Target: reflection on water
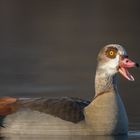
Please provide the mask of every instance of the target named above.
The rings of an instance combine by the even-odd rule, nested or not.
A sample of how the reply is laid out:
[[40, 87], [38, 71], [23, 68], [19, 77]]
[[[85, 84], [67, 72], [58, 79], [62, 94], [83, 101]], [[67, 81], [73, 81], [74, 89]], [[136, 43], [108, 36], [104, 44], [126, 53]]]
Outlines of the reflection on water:
[[115, 136], [53, 136], [37, 135], [8, 135], [7, 137], [1, 138], [0, 139], [1, 140], [20, 140], [18, 139], [23, 140], [139, 140], [140, 138], [140, 131], [129, 131], [128, 136], [127, 135]]
[[0, 140], [20, 140], [18, 139], [23, 140], [139, 140], [140, 138], [140, 131], [129, 131], [128, 136], [127, 135], [113, 136], [81, 136], [83, 135], [79, 136], [55, 136], [57, 135], [53, 136], [39, 135], [9, 135], [6, 137], [0, 138]]
[[23, 140], [128, 140], [128, 136], [123, 136], [125, 135], [121, 136], [41, 136], [37, 135], [36, 137], [36, 135], [32, 136], [33, 135], [28, 136], [30, 135], [27, 136], [23, 135], [25, 136], [17, 135], [13, 135], [11, 136], [6, 138], [2, 138], [2, 140], [20, 140], [18, 139]]
[[140, 131], [129, 131], [129, 138], [136, 138], [140, 139]]

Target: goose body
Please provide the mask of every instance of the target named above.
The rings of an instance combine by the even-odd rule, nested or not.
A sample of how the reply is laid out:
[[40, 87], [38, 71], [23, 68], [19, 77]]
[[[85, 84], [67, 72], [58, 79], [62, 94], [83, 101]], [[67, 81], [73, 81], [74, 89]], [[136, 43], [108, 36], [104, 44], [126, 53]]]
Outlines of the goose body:
[[34, 134], [57, 135], [112, 135], [127, 134], [128, 130], [128, 121], [126, 112], [122, 101], [120, 97], [118, 92], [117, 81], [117, 73], [120, 72], [123, 76], [129, 80], [133, 81], [134, 79], [132, 75], [126, 69], [132, 67], [139, 65], [128, 59], [126, 52], [122, 46], [115, 44], [111, 44], [104, 47], [99, 53], [98, 58], [98, 62], [96, 71], [95, 86], [95, 97], [91, 102], [76, 98], [70, 98], [66, 97], [60, 98], [53, 98], [49, 99], [43, 98], [36, 98], [28, 99], [30, 98], [18, 99], [10, 97], [0, 98], [0, 120], [1, 128], [0, 132], [2, 135], [15, 134]]

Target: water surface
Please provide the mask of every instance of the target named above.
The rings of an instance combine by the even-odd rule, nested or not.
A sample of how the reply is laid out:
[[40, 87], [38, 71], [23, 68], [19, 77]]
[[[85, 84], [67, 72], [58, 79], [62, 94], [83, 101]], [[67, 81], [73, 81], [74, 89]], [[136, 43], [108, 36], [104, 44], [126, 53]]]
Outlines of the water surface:
[[[23, 140], [139, 140], [140, 138], [140, 130], [136, 130], [132, 129], [133, 130], [129, 130], [128, 135], [112, 136], [81, 136], [83, 135], [79, 136], [57, 136], [53, 135], [55, 136], [38, 135], [9, 135], [6, 137], [4, 137], [0, 138], [0, 140], [20, 140], [18, 139]], [[135, 126], [135, 129], [137, 129], [136, 127], [138, 126]]]

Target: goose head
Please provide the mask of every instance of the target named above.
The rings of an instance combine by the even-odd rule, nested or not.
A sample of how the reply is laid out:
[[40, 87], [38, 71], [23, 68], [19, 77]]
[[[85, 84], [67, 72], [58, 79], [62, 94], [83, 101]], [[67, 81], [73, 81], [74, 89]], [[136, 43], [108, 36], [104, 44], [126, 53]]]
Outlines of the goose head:
[[102, 48], [98, 55], [98, 69], [102, 70], [108, 74], [111, 75], [115, 75], [116, 73], [120, 73], [122, 75], [127, 79], [131, 81], [134, 81], [134, 77], [128, 72], [128, 68], [137, 67], [139, 67], [139, 64], [129, 59], [129, 58], [126, 51], [125, 50], [121, 45], [117, 44], [108, 44], [110, 45], [106, 45], [103, 49]]

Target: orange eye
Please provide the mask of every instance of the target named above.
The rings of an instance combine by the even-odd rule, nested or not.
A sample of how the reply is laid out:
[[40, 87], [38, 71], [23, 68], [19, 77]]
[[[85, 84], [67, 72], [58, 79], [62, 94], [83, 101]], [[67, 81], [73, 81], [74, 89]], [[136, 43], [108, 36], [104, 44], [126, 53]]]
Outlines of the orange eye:
[[113, 53], [115, 52], [111, 51], [108, 53], [112, 56], [115, 54]]
[[110, 47], [106, 50], [106, 52], [105, 53], [108, 58], [114, 59], [116, 57], [117, 53], [118, 50], [116, 48]]

